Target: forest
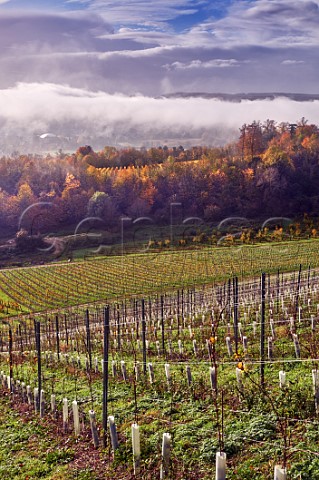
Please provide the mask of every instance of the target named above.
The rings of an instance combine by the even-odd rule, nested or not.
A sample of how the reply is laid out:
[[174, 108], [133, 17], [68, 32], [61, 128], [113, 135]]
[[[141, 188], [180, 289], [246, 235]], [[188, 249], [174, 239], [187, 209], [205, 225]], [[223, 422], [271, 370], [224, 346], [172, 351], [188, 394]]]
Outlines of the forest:
[[237, 142], [218, 148], [198, 146], [185, 150], [182, 145], [172, 148], [165, 146], [147, 149], [126, 148], [121, 150], [109, 145], [97, 153], [89, 146], [81, 146], [73, 153], [58, 152], [44, 156], [18, 153], [0, 158], [0, 227], [2, 232], [17, 233], [28, 214], [28, 207], [32, 212], [32, 222], [24, 222], [30, 235], [61, 229], [66, 225], [75, 225], [88, 216], [102, 218], [109, 229], [120, 228], [120, 217], [127, 216], [134, 218], [150, 216], [158, 226], [169, 221], [170, 205], [175, 202], [181, 204], [184, 217], [196, 216], [207, 222], [217, 222], [229, 216], [239, 216], [251, 219], [264, 219], [272, 216], [298, 218], [304, 215], [317, 216], [319, 205], [319, 127], [302, 118], [297, 124], [285, 123], [277, 124], [271, 120], [263, 122], [257, 121], [241, 126]]

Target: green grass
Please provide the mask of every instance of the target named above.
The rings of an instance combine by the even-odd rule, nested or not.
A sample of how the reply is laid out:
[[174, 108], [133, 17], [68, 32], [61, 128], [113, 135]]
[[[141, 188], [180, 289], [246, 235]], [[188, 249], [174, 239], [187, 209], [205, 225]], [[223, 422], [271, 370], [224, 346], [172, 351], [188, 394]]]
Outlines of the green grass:
[[21, 416], [18, 411], [13, 408], [8, 396], [0, 395], [0, 477], [4, 479], [17, 480], [31, 480], [40, 478], [50, 480], [69, 479], [76, 478], [75, 475], [68, 474], [66, 466], [74, 457], [74, 452], [66, 446], [65, 448], [59, 445], [52, 432], [45, 422], [39, 423], [39, 419], [29, 414], [25, 417]]

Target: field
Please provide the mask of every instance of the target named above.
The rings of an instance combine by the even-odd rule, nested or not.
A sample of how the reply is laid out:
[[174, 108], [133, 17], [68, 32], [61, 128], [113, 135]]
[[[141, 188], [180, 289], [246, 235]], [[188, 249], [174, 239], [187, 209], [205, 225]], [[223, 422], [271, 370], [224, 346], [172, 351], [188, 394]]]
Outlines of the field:
[[[143, 479], [165, 478], [173, 480], [207, 480], [215, 477], [215, 452], [223, 452], [227, 455], [227, 480], [273, 479], [275, 466], [279, 465], [288, 472], [282, 478], [310, 480], [319, 479], [319, 424], [318, 419], [319, 403], [319, 272], [317, 268], [316, 240], [266, 245], [195, 250], [94, 259], [83, 262], [2, 271], [1, 284], [6, 295], [30, 313], [11, 317], [3, 315], [0, 330], [0, 405], [8, 428], [2, 427], [0, 472], [3, 478], [24, 479]], [[132, 424], [140, 433], [140, 452], [132, 438]], [[108, 416], [114, 416], [116, 432], [109, 430]], [[92, 410], [95, 414], [96, 431], [89, 420]], [[163, 457], [162, 442], [164, 433], [167, 442]], [[221, 470], [219, 480], [226, 478]]]
[[300, 263], [305, 269], [310, 265], [314, 267], [319, 265], [318, 249], [319, 240], [308, 240], [255, 245], [246, 245], [226, 247], [207, 247], [195, 250], [171, 250], [160, 252], [104, 257], [89, 257], [85, 260], [81, 261], [26, 268], [3, 269], [0, 273], [0, 298], [4, 298], [2, 310], [0, 318], [23, 312], [40, 312], [97, 302], [107, 302], [117, 299], [128, 298], [134, 295], [139, 296], [168, 291], [173, 289], [224, 281], [233, 276], [241, 278], [266, 272], [291, 271], [299, 268]]

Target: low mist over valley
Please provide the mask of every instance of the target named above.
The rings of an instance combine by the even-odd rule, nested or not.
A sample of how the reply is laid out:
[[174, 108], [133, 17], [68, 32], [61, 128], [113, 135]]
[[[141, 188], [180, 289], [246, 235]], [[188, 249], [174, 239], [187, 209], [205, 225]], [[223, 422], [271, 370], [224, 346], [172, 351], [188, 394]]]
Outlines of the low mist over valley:
[[222, 146], [234, 140], [242, 124], [270, 118], [279, 123], [285, 121], [293, 124], [304, 117], [315, 124], [318, 120], [319, 95], [270, 93], [232, 94], [178, 93], [154, 97], [139, 95], [108, 94], [100, 91], [96, 92], [51, 84], [19, 84], [12, 88], [0, 91], [1, 111], [0, 115], [1, 137], [0, 154], [4, 154], [33, 152], [38, 153], [55, 152], [61, 150], [71, 152], [81, 145], [88, 144], [95, 149], [100, 149], [107, 145], [118, 147], [132, 146], [138, 148], [162, 145], [191, 147], [197, 145]]

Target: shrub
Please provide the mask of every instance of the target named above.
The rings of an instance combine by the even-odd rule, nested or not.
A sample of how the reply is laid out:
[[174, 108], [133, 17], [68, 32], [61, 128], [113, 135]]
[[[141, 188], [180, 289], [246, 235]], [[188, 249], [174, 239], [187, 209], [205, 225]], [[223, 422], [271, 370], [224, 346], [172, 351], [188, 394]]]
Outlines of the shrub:
[[41, 235], [28, 235], [28, 232], [24, 229], [20, 229], [16, 234], [15, 240], [15, 244], [16, 250], [20, 253], [25, 253], [35, 251], [36, 249], [40, 249], [45, 247], [47, 246], [43, 239], [42, 239]]

